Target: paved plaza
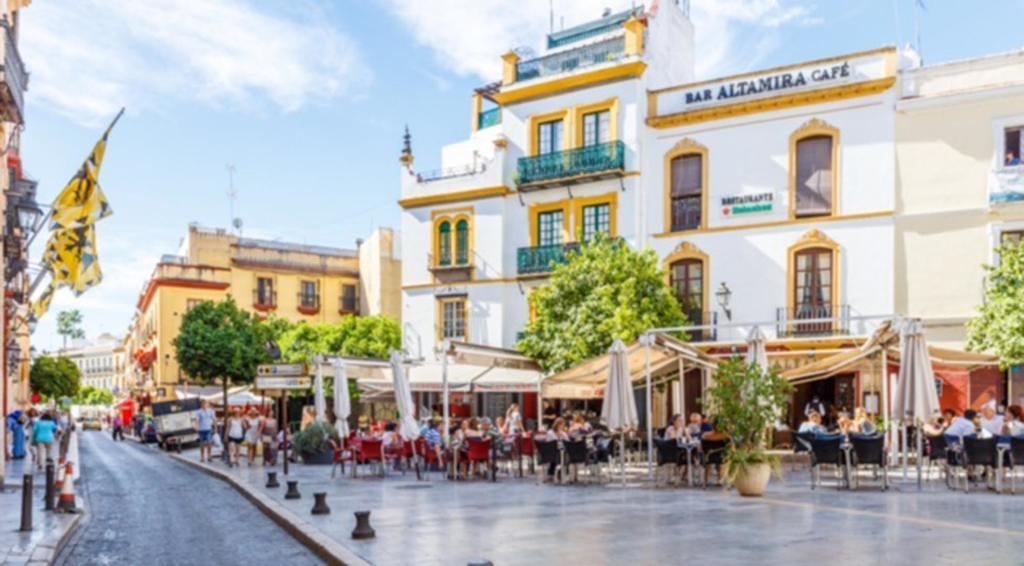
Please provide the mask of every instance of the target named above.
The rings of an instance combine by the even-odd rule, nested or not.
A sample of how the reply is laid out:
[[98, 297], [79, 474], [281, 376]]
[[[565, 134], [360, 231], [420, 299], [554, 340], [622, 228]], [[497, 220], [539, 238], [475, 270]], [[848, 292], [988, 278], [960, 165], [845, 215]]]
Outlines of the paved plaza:
[[[858, 492], [840, 491], [827, 485], [812, 492], [806, 470], [786, 471], [784, 481], [773, 481], [765, 498], [745, 499], [717, 488], [653, 488], [634, 481], [624, 488], [617, 485], [539, 485], [531, 478], [522, 480], [499, 477], [499, 482], [449, 482], [434, 473], [427, 482], [416, 482], [414, 474], [391, 474], [385, 479], [340, 477], [331, 481], [329, 467], [294, 465], [288, 479], [298, 479], [301, 500], [284, 500], [285, 486], [266, 490], [264, 469], [243, 466], [230, 472], [249, 489], [263, 492], [315, 527], [373, 564], [465, 564], [482, 558], [502, 566], [513, 564], [732, 564], [754, 562], [761, 564], [948, 564], [952, 563], [1019, 564], [1024, 560], [1024, 529], [1020, 521], [1024, 497], [981, 492], [967, 494], [949, 491], [937, 480], [918, 493], [915, 483], [900, 484], [885, 494], [865, 480]], [[356, 542], [350, 538], [355, 510], [371, 510], [376, 539]], [[313, 491], [327, 491], [330, 516], [311, 516]]]

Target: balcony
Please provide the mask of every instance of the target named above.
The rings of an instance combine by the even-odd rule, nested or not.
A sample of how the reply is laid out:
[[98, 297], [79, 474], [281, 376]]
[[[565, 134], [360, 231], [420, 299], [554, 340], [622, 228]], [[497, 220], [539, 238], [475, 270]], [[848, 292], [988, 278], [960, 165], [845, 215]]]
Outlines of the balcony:
[[478, 116], [478, 129], [482, 130], [483, 129], [501, 124], [501, 110], [499, 106], [482, 112]]
[[800, 306], [795, 309], [779, 308], [776, 316], [778, 337], [803, 337], [848, 335], [850, 326], [850, 310], [849, 305], [818, 305], [816, 306]]
[[598, 65], [618, 61], [626, 57], [625, 40], [622, 35], [576, 48], [517, 63], [516, 83], [539, 78], [549, 77], [586, 69]]
[[0, 120], [23, 124], [24, 108], [24, 93], [27, 88], [28, 77], [22, 60], [13, 36], [11, 26], [7, 19], [3, 18], [0, 22], [4, 34], [3, 87], [0, 91]]
[[561, 244], [518, 248], [517, 260], [518, 273], [520, 276], [546, 274], [552, 271], [554, 265], [566, 263], [570, 254], [579, 251], [579, 244], [575, 243]]
[[299, 292], [297, 295], [297, 310], [301, 313], [310, 315], [319, 313], [321, 305], [319, 295], [315, 295]]
[[253, 294], [253, 308], [259, 311], [270, 311], [276, 309], [277, 305], [277, 295], [275, 291], [264, 289], [265, 290], [254, 289]]
[[990, 173], [989, 178], [989, 207], [1001, 207], [1015, 204], [1024, 206], [1024, 166], [1002, 167]]
[[595, 180], [608, 177], [620, 177], [624, 172], [625, 147], [622, 141], [614, 141], [563, 151], [555, 152], [519, 159], [517, 171], [517, 184], [520, 190], [556, 185], [562, 185]]

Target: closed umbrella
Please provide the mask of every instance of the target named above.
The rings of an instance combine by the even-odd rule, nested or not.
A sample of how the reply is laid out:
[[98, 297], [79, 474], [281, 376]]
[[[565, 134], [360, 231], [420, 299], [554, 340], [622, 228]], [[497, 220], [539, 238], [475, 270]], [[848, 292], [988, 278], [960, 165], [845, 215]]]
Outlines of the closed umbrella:
[[333, 364], [334, 374], [334, 412], [337, 419], [335, 426], [341, 438], [346, 438], [349, 433], [348, 421], [351, 411], [351, 404], [346, 369], [344, 361], [340, 359], [335, 359]]
[[[920, 320], [909, 320], [904, 327], [901, 346], [901, 361], [898, 380], [892, 406], [892, 419], [901, 422], [904, 430], [908, 423], [915, 423], [919, 425], [939, 411], [940, 407], [931, 363]], [[919, 432], [916, 436], [918, 456], [917, 461], [918, 485], [920, 489], [922, 477], [923, 439]]]
[[620, 466], [622, 473], [622, 481], [625, 482], [625, 433], [627, 429], [637, 427], [638, 421], [636, 403], [629, 370], [627, 349], [621, 340], [616, 339], [610, 349], [609, 373], [605, 389], [604, 400], [602, 408], [601, 419], [610, 430], [617, 430], [621, 433], [620, 460]]
[[317, 423], [326, 421], [326, 403], [325, 399], [323, 374], [321, 362], [321, 358], [318, 356], [314, 358], [315, 372], [314, 388], [315, 390], [314, 405]]
[[748, 341], [746, 360], [748, 364], [756, 365], [766, 372], [769, 369], [766, 346], [766, 340], [763, 333], [760, 328], [755, 326], [751, 331], [748, 337]]
[[395, 400], [400, 416], [400, 433], [405, 440], [414, 440], [419, 437], [419, 428], [415, 419], [413, 399], [410, 384], [402, 363], [401, 357], [397, 351], [392, 351], [390, 359], [394, 383], [393, 387]]

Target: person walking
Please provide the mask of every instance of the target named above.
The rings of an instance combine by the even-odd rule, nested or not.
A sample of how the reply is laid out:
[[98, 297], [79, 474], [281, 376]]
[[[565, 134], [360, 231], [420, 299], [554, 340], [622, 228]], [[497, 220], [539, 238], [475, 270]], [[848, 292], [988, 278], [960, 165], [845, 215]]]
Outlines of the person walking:
[[209, 400], [202, 400], [200, 409], [197, 414], [197, 430], [199, 438], [200, 450], [200, 462], [212, 461], [212, 448], [215, 420], [216, 422], [216, 412], [211, 408]]
[[123, 420], [120, 414], [116, 414], [111, 423], [111, 429], [112, 439], [115, 441], [124, 441], [124, 425]]
[[33, 428], [33, 442], [37, 448], [37, 469], [42, 470], [45, 463], [53, 458], [53, 446], [57, 438], [58, 427], [52, 416], [48, 412], [43, 414], [40, 419]]
[[276, 440], [278, 429], [277, 421], [272, 412], [270, 412], [267, 417], [263, 419], [262, 431], [263, 453], [263, 464], [269, 466], [276, 466], [277, 452]]
[[250, 467], [255, 465], [257, 457], [261, 451], [263, 420], [258, 411], [254, 407], [249, 412], [244, 424], [245, 430], [245, 443], [247, 447], [247, 460]]
[[243, 420], [237, 407], [232, 409], [225, 422], [225, 427], [227, 436], [228, 462], [229, 466], [238, 466], [240, 446], [244, 441], [244, 429]]

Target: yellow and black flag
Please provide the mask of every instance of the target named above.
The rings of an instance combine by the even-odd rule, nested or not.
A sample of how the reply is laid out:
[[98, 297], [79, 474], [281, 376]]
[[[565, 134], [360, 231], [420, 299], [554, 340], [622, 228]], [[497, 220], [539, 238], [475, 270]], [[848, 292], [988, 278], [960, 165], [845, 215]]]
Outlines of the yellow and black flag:
[[50, 229], [55, 230], [71, 229], [93, 224], [97, 221], [112, 214], [109, 204], [99, 184], [99, 176], [105, 154], [108, 136], [123, 113], [123, 108], [114, 119], [76, 174], [53, 202]]
[[31, 315], [35, 320], [39, 320], [45, 315], [49, 308], [56, 290], [56, 284], [51, 281], [51, 282], [37, 300], [31, 304]]
[[95, 227], [91, 225], [54, 232], [47, 244], [43, 260], [51, 269], [54, 284], [72, 289], [76, 295], [80, 295], [103, 280], [96, 246]]

